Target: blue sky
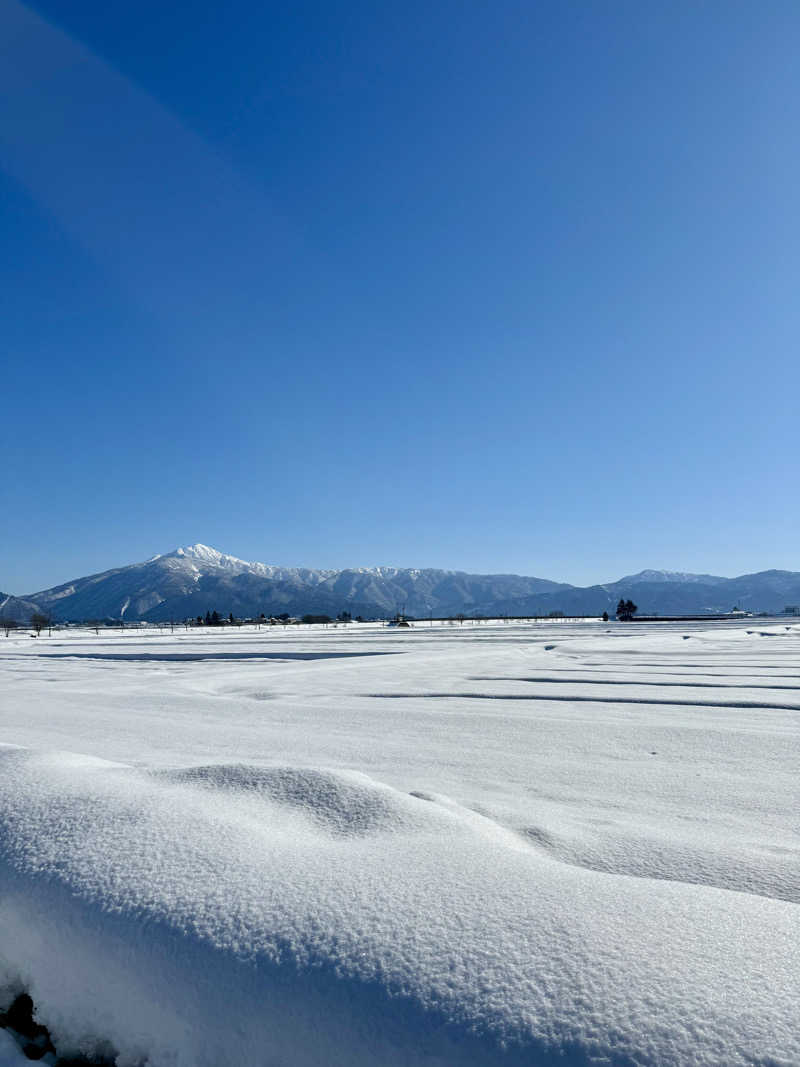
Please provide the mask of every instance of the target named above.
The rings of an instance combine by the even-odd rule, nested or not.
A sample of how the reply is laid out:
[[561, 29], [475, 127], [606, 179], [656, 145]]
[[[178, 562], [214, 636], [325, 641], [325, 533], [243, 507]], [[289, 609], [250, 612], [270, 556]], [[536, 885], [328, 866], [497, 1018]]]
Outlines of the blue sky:
[[612, 2], [207, 3], [51, 1], [27, 6], [4, 0], [0, 4], [0, 282], [4, 448], [0, 484], [0, 590], [23, 593], [199, 540], [250, 560], [329, 567], [384, 564], [528, 573], [587, 585], [651, 566], [731, 575], [771, 567], [798, 569], [798, 369], [800, 10], [795, 2]]

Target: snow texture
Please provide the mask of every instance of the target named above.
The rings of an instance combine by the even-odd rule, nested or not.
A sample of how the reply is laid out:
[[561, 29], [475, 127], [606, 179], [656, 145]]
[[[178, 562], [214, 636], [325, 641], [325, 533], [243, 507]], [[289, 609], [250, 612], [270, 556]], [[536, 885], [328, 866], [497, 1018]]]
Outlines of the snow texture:
[[0, 1067], [26, 1067], [30, 1062], [23, 1054], [20, 1047], [14, 1039], [5, 1030], [0, 1030]]
[[[29, 990], [60, 1054], [114, 1046], [119, 1066], [350, 1065], [694, 1064], [800, 1064], [799, 846], [796, 832], [800, 627], [556, 624], [424, 626], [400, 633], [375, 626], [280, 631], [88, 633], [3, 639], [0, 653], [0, 981]], [[16, 1050], [0, 1042], [0, 1066], [12, 1067]]]

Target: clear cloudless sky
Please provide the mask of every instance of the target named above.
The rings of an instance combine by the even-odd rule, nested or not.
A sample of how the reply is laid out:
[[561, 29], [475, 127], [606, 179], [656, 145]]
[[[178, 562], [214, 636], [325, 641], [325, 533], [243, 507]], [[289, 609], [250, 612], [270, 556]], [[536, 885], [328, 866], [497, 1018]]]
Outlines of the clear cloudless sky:
[[385, 564], [525, 573], [588, 585], [651, 566], [731, 575], [773, 567], [800, 569], [798, 455], [800, 224], [800, 7], [795, 0], [675, 2], [541, 0], [225, 1], [0, 0], [0, 398], [4, 443], [0, 459], [0, 590], [21, 594], [198, 541], [251, 560], [325, 567]]

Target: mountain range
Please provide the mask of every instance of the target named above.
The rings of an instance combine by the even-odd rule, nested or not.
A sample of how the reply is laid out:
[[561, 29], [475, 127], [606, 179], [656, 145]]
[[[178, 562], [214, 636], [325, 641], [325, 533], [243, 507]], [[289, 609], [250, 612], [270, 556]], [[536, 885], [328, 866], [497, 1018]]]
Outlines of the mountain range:
[[400, 611], [418, 617], [480, 614], [486, 616], [546, 615], [554, 610], [570, 615], [613, 613], [619, 598], [635, 600], [641, 614], [710, 614], [729, 611], [734, 607], [755, 611], [779, 612], [789, 605], [800, 604], [800, 572], [770, 570], [734, 578], [649, 569], [608, 584], [580, 587], [539, 578], [506, 574], [480, 575], [437, 569], [409, 569], [385, 567], [326, 570], [282, 567], [244, 561], [199, 543], [137, 563], [76, 579], [59, 586], [18, 597], [0, 592], [0, 617], [26, 622], [36, 610], [60, 620], [113, 619], [159, 621], [204, 615], [209, 610], [241, 617], [305, 613], [336, 615], [342, 611], [368, 618], [384, 618]]

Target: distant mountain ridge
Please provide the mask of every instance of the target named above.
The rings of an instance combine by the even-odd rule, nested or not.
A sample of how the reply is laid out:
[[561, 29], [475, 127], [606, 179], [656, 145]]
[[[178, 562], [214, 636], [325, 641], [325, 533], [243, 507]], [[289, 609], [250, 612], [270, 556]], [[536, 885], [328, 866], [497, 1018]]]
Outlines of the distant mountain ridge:
[[723, 577], [705, 574], [694, 574], [690, 573], [648, 569], [642, 571], [637, 574], [625, 577], [612, 584], [626, 583], [630, 585], [635, 584], [658, 583], [699, 583], [713, 585], [726, 582], [730, 580]]
[[557, 595], [545, 594], [519, 601], [498, 602], [491, 606], [492, 614], [547, 614], [552, 610], [578, 615], [607, 612], [612, 616], [619, 599], [631, 599], [637, 604], [640, 614], [673, 615], [717, 614], [729, 612], [738, 607], [745, 611], [779, 613], [790, 605], [800, 605], [800, 572], [770, 570], [729, 579], [714, 576], [688, 575], [682, 580], [648, 577], [656, 572], [645, 571], [612, 583], [582, 588], [572, 587], [562, 591]]
[[204, 615], [209, 610], [241, 617], [306, 613], [335, 615], [344, 610], [367, 618], [384, 617], [400, 611], [419, 617], [465, 614], [500, 615], [545, 615], [554, 610], [576, 615], [612, 614], [620, 598], [633, 599], [642, 613], [675, 614], [712, 614], [731, 610], [735, 605], [748, 610], [775, 612], [800, 601], [800, 573], [774, 570], [733, 578], [649, 569], [614, 582], [583, 588], [539, 578], [506, 574], [480, 575], [448, 570], [381, 567], [332, 570], [284, 567], [245, 561], [199, 543], [136, 563], [80, 578], [47, 590], [18, 597], [0, 593], [0, 616], [26, 622], [36, 609], [62, 620], [121, 619], [158, 621]]
[[137, 563], [84, 577], [24, 598], [60, 620], [100, 618], [157, 620], [204, 615], [207, 610], [232, 611], [237, 617], [263, 614], [337, 614], [343, 610], [371, 618], [403, 611], [412, 614], [445, 614], [480, 610], [483, 604], [498, 598], [528, 596], [570, 587], [558, 582], [510, 575], [482, 576], [442, 570], [383, 567], [328, 570], [283, 567], [245, 561], [200, 543]]
[[29, 622], [32, 615], [40, 610], [38, 604], [28, 600], [5, 593], [0, 592], [0, 620], [10, 620], [16, 622]]

